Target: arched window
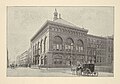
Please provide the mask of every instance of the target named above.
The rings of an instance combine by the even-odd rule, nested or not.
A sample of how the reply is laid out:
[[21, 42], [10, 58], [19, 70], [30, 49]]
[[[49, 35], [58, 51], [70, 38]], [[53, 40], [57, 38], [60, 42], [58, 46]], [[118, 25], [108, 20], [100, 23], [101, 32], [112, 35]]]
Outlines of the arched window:
[[72, 38], [68, 38], [66, 41], [65, 49], [66, 51], [70, 51], [74, 49], [73, 48], [74, 42]]
[[40, 44], [38, 40], [37, 47], [37, 55], [39, 55], [39, 44]]
[[45, 37], [44, 42], [44, 52], [46, 52], [46, 51], [47, 47], [46, 49], [47, 45], [47, 37]]
[[35, 46], [33, 44], [33, 56], [35, 53]]
[[35, 55], [37, 55], [37, 42], [35, 45]]
[[62, 45], [63, 41], [61, 37], [60, 36], [56, 36], [54, 37], [53, 46], [53, 50], [56, 50], [61, 51], [62, 49]]
[[43, 45], [41, 44], [43, 44], [43, 40], [41, 40], [40, 47], [40, 49], [42, 54], [42, 49]]
[[38, 50], [39, 56], [41, 51], [40, 50], [41, 46], [40, 45], [40, 41], [38, 41]]
[[77, 42], [76, 51], [80, 52], [84, 50], [84, 46], [83, 48], [84, 45], [82, 40], [78, 40]]
[[44, 61], [43, 60], [43, 56], [41, 56], [41, 63], [42, 65]]

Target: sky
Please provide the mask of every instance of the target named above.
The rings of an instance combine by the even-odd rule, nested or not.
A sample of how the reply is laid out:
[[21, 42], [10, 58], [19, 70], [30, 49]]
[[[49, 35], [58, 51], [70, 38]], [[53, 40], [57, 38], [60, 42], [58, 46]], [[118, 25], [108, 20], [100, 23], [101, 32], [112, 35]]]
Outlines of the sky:
[[63, 7], [57, 7], [33, 6], [9, 6], [7, 9], [7, 44], [9, 59], [11, 61], [15, 61], [16, 57], [17, 56], [23, 53], [24, 51], [29, 49], [30, 47], [30, 40], [33, 36], [41, 27], [46, 21], [47, 20], [53, 20], [53, 14], [56, 7], [57, 10], [59, 14], [60, 12], [62, 19], [63, 19], [76, 25], [83, 28], [88, 29], [88, 34], [90, 34], [100, 36], [110, 36], [114, 34], [114, 8], [109, 6], [108, 7], [90, 6], [92, 7], [87, 6]]

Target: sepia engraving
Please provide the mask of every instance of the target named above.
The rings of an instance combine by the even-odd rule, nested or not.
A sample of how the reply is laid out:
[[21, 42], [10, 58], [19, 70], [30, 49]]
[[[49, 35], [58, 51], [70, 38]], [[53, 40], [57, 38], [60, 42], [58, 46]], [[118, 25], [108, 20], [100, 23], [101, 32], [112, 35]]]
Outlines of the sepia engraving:
[[[7, 76], [10, 77], [113, 77], [114, 75], [113, 67], [114, 61], [114, 30], [113, 32], [114, 24], [114, 7], [110, 6], [103, 7], [91, 6], [92, 7], [87, 6], [69, 7], [28, 7], [20, 6], [16, 7], [12, 6], [8, 6], [7, 9]], [[73, 24], [75, 22], [77, 25]]]

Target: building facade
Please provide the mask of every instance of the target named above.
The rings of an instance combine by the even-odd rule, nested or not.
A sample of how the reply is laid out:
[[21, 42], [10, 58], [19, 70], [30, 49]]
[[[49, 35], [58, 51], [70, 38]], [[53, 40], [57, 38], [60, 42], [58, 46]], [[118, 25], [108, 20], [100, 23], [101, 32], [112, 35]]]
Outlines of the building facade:
[[19, 66], [24, 67], [32, 65], [32, 52], [30, 47], [29, 49], [23, 52], [22, 54], [17, 56], [16, 59], [16, 64]]
[[[106, 49], [107, 47], [112, 45], [111, 49], [112, 47], [113, 49], [113, 39], [108, 39], [109, 38], [103, 37], [95, 36], [87, 34], [88, 32], [88, 30], [83, 28], [81, 28], [61, 18], [61, 17], [60, 13], [58, 18], [58, 13], [55, 9], [53, 21], [51, 21], [47, 20], [46, 22], [41, 28], [31, 39], [31, 45], [32, 59], [32, 63], [35, 65], [39, 65], [47, 67], [68, 67], [72, 65], [77, 65], [78, 63], [82, 63], [93, 62], [97, 65], [102, 65], [107, 64], [108, 57], [107, 56], [108, 52]], [[109, 46], [107, 43], [108, 40], [109, 40], [112, 42]], [[110, 55], [112, 55], [111, 57], [114, 57], [111, 51]]]
[[31, 66], [32, 64], [32, 52], [30, 47], [28, 50], [28, 66]]
[[25, 51], [20, 55], [17, 56], [16, 60], [16, 64], [21, 67], [27, 67], [29, 63], [29, 62], [28, 58], [29, 60], [28, 51], [27, 50]]
[[108, 38], [107, 36], [107, 43], [106, 50], [106, 54], [107, 58], [106, 56], [107, 65], [109, 65], [113, 64], [114, 60], [114, 56], [113, 58], [114, 54], [114, 45], [113, 36], [109, 36]]

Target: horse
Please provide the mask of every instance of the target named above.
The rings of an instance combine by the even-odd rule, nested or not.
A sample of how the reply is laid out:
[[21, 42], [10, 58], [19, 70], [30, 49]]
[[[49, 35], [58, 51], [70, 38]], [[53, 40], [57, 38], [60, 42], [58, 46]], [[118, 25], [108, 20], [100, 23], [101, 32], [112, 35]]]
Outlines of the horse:
[[82, 66], [78, 65], [80, 66], [73, 66], [71, 69], [73, 75], [80, 75], [82, 70]]

